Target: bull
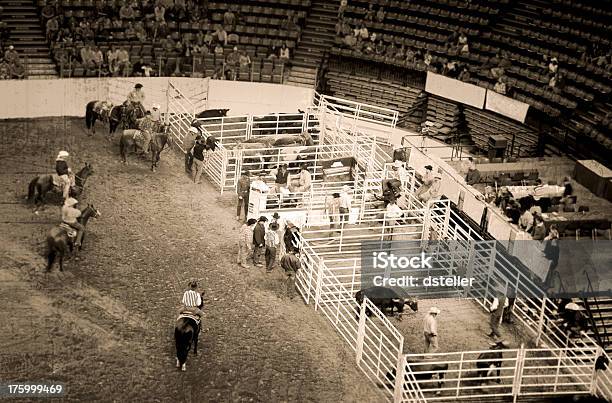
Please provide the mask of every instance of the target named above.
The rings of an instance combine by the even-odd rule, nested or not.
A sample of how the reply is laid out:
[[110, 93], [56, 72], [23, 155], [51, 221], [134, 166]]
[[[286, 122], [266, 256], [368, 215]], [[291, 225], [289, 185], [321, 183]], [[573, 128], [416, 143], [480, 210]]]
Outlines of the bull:
[[509, 347], [505, 341], [501, 340], [491, 344], [490, 351], [482, 353], [477, 357], [477, 374], [478, 378], [485, 378], [481, 384], [484, 385], [487, 378], [491, 377], [495, 370], [497, 375], [496, 383], [501, 383], [500, 375], [503, 356], [502, 350]]
[[[355, 298], [360, 307], [361, 306], [366, 295], [377, 308], [379, 308], [386, 316], [388, 308], [392, 316], [396, 310], [399, 315], [404, 311], [404, 306], [408, 305], [414, 312], [418, 312], [418, 302], [416, 298], [408, 297], [400, 295], [396, 290], [389, 288], [378, 286], [373, 286], [359, 291], [355, 294]], [[369, 317], [372, 313], [370, 309], [366, 309], [366, 315]]]

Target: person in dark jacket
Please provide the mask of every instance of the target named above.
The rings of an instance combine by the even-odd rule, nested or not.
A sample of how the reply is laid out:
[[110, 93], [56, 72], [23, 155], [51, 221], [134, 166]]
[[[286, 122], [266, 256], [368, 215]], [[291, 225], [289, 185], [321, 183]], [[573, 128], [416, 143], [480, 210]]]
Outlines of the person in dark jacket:
[[275, 177], [275, 189], [276, 193], [280, 193], [281, 192], [281, 188], [287, 188], [287, 182], [289, 173], [287, 169], [287, 165], [285, 164], [280, 164], [277, 170]]
[[480, 182], [481, 176], [480, 172], [475, 168], [470, 167], [467, 172], [465, 180], [468, 185], [473, 185]]
[[71, 171], [66, 160], [69, 156], [69, 152], [63, 150], [58, 153], [55, 166], [56, 172], [61, 182], [62, 191], [64, 200], [67, 200], [69, 196], [70, 188], [74, 183], [74, 176]]
[[193, 148], [196, 144], [196, 142], [202, 138], [202, 137], [199, 131], [196, 127], [190, 127], [188, 132], [188, 136], [185, 140], [185, 148], [186, 152], [185, 157], [185, 171], [191, 173], [193, 164]]
[[295, 295], [295, 276], [301, 267], [300, 261], [295, 251], [292, 251], [285, 254], [282, 258], [280, 262], [281, 266], [285, 273], [287, 277], [286, 282], [286, 293], [289, 298], [293, 299]]
[[298, 253], [300, 245], [299, 238], [299, 229], [290, 221], [286, 221], [286, 227], [283, 239], [286, 253], [293, 252]]
[[194, 183], [200, 183], [199, 180], [204, 168], [204, 151], [206, 150], [206, 146], [203, 140], [202, 139], [198, 140], [193, 148], [193, 156], [195, 165], [194, 178]]
[[248, 215], [248, 208], [250, 188], [250, 175], [249, 171], [244, 170], [238, 182], [237, 187], [238, 200], [237, 207], [237, 213], [236, 220], [239, 221], [241, 220], [241, 210], [244, 209], [245, 220]]
[[261, 216], [258, 221], [253, 231], [253, 262], [256, 267], [263, 267], [262, 259], [265, 253], [265, 235], [266, 231], [265, 224], [268, 220], [265, 216]]

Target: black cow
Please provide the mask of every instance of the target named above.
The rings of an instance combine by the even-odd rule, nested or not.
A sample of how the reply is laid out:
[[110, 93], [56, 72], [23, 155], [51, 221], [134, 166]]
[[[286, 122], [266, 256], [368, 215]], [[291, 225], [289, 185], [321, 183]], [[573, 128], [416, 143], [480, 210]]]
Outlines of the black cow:
[[[508, 348], [508, 345], [503, 341], [499, 341], [491, 344], [490, 351], [482, 353], [478, 356], [476, 365], [478, 369], [477, 372], [478, 378], [484, 378], [491, 376], [492, 372], [496, 369], [497, 375], [497, 384], [501, 383], [500, 374], [501, 370], [500, 369], [502, 365], [503, 353], [501, 350]], [[481, 384], [485, 384], [487, 379], [485, 379]]]
[[204, 118], [214, 118], [223, 117], [227, 116], [227, 111], [228, 113], [229, 109], [210, 109], [203, 111], [195, 115], [195, 117], [199, 119]]
[[[424, 389], [429, 389], [428, 385], [431, 382], [422, 382], [432, 380], [434, 374], [438, 374], [438, 380], [437, 385], [438, 389], [442, 388], [444, 381], [445, 374], [448, 370], [448, 363], [429, 363], [425, 360], [420, 360], [414, 361], [408, 363], [411, 369], [415, 379], [419, 384], [420, 387]], [[392, 369], [391, 371], [386, 373], [386, 377], [390, 385], [394, 384], [396, 376], [396, 370]], [[403, 380], [408, 381], [409, 377], [406, 368]], [[435, 394], [437, 395], [441, 394], [441, 390], [437, 390]]]
[[[398, 313], [403, 312], [405, 305], [408, 305], [413, 311], [418, 312], [418, 302], [416, 298], [406, 297], [399, 295], [397, 291], [393, 289], [379, 286], [374, 286], [359, 291], [355, 294], [355, 298], [360, 307], [363, 302], [364, 296], [367, 296], [377, 308], [379, 308], [385, 315], [388, 308], [391, 308], [391, 316], [397, 308]], [[366, 315], [369, 317], [372, 313], [370, 309], [366, 309]]]

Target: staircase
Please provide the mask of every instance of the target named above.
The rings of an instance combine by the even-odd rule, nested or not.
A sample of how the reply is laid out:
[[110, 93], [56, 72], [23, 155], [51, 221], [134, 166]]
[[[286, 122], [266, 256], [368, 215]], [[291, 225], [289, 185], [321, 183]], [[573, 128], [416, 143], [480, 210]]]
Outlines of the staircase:
[[296, 49], [293, 56], [293, 65], [287, 79], [286, 84], [314, 88], [316, 81], [318, 68], [326, 51], [333, 45], [335, 34], [335, 25], [337, 21], [337, 13], [340, 1], [336, 0], [327, 1], [323, 0], [312, 0], [310, 10], [301, 36], [301, 40]]
[[55, 64], [50, 55], [50, 51], [45, 37], [45, 33], [41, 25], [38, 8], [34, 0], [0, 0], [0, 6], [4, 8], [3, 18], [10, 30], [9, 42], [13, 44], [21, 59], [26, 64], [27, 70], [27, 78], [54, 78], [58, 76]]
[[608, 353], [612, 353], [612, 346], [611, 342], [612, 332], [612, 298], [608, 297], [593, 297], [583, 300], [583, 304], [585, 307], [593, 328], [588, 330], [587, 334], [597, 340]]

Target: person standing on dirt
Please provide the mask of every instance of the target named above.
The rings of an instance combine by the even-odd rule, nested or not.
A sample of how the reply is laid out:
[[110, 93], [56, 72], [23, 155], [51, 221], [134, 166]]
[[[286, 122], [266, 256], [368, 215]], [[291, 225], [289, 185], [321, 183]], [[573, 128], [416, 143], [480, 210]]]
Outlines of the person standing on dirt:
[[64, 200], [68, 200], [71, 185], [73, 185], [74, 181], [74, 175], [68, 165], [66, 159], [71, 155], [66, 151], [63, 150], [58, 153], [55, 166], [56, 172], [62, 182], [62, 191]]
[[81, 215], [81, 211], [75, 207], [79, 203], [75, 198], [68, 197], [64, 203], [61, 210], [62, 222], [77, 230], [77, 234], [74, 246], [78, 249], [81, 246], [83, 234], [85, 227], [77, 220]]
[[265, 224], [268, 220], [265, 216], [261, 216], [258, 221], [253, 231], [253, 237], [252, 239], [254, 252], [253, 253], [253, 262], [256, 267], [263, 267], [262, 258], [265, 252], [265, 232], [266, 234]]
[[266, 248], [265, 252], [266, 272], [270, 274], [276, 265], [277, 250], [280, 245], [280, 239], [277, 232], [278, 230], [278, 223], [271, 223], [265, 235], [265, 244]]
[[251, 251], [251, 247], [253, 243], [253, 232], [254, 226], [257, 222], [257, 220], [251, 217], [240, 229], [238, 243], [239, 248], [238, 253], [238, 257], [237, 261], [239, 265], [243, 268], [250, 268], [247, 264], [247, 260], [248, 256]]
[[295, 277], [301, 266], [299, 258], [295, 251], [290, 251], [284, 255], [281, 259], [280, 263], [287, 277], [286, 282], [286, 293], [289, 298], [293, 299], [295, 292]]
[[489, 309], [490, 313], [490, 324], [491, 332], [486, 336], [493, 338], [500, 338], [499, 326], [502, 320], [504, 309], [509, 307], [509, 303], [508, 298], [500, 292], [498, 294], [493, 300]]
[[236, 220], [239, 221], [241, 220], [241, 211], [244, 209], [245, 220], [248, 215], [248, 210], [250, 189], [251, 181], [250, 183], [249, 171], [244, 170], [238, 182], [237, 187], [238, 200], [237, 205], [237, 213]]
[[437, 320], [437, 316], [440, 312], [440, 309], [436, 307], [431, 307], [428, 313], [425, 317], [423, 323], [423, 327], [425, 346], [425, 353], [436, 352], [438, 349], [438, 341]]
[[206, 147], [205, 142], [201, 139], [197, 140], [195, 145], [193, 148], [193, 155], [195, 166], [194, 177], [193, 179], [194, 183], [199, 184], [200, 182], [199, 180], [204, 168], [204, 154]]
[[201, 139], [202, 137], [198, 129], [194, 127], [190, 127], [188, 131], [188, 135], [185, 139], [185, 171], [191, 173], [193, 164], [193, 149], [197, 141]]

